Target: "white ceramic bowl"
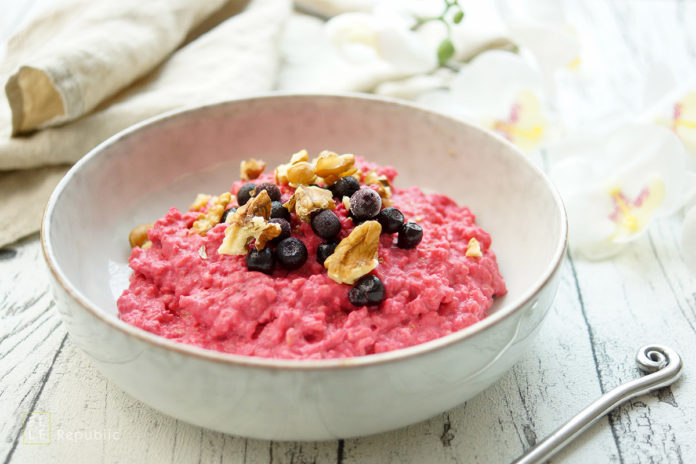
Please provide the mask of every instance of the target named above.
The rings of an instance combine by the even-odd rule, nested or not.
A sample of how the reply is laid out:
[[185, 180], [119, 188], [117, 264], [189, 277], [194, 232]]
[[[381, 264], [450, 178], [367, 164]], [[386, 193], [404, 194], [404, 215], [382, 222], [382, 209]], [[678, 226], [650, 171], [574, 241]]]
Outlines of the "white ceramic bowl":
[[[42, 227], [43, 250], [52, 274], [57, 305], [73, 341], [92, 357], [102, 372], [134, 397], [171, 416], [212, 429], [250, 437], [281, 440], [313, 440], [350, 437], [381, 432], [423, 420], [472, 398], [506, 372], [526, 349], [555, 296], [566, 243], [566, 218], [560, 197], [545, 176], [513, 145], [478, 127], [404, 103], [361, 96], [273, 95], [213, 104], [157, 117], [132, 127], [96, 147], [70, 170], [50, 197]], [[510, 293], [496, 300], [488, 318], [461, 331], [427, 343], [387, 353], [347, 359], [305, 361], [265, 359], [219, 353], [173, 342], [126, 324], [117, 318], [116, 298], [127, 285], [128, 231], [135, 225], [161, 217], [172, 205], [185, 209], [197, 192], [222, 192], [238, 177], [239, 161], [251, 157], [263, 158], [273, 167], [303, 147], [314, 153], [324, 149], [357, 154], [399, 168], [398, 186], [416, 185], [449, 195], [475, 212], [479, 224], [489, 233]]]

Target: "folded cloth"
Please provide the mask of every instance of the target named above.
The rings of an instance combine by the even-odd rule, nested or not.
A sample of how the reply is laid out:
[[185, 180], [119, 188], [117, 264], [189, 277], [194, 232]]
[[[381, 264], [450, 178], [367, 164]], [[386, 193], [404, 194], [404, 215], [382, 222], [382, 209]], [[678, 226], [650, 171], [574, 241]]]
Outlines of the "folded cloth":
[[[210, 101], [269, 91], [273, 89], [279, 64], [278, 42], [283, 25], [290, 12], [290, 0], [252, 0], [242, 12], [228, 19], [184, 45], [153, 71], [130, 86], [99, 104], [93, 112], [62, 126], [49, 127], [24, 136], [10, 137], [11, 118], [5, 102], [0, 101], [0, 169], [22, 169], [75, 162], [90, 149], [113, 134], [141, 120], [169, 110]], [[32, 174], [20, 171], [9, 172], [0, 176], [0, 192], [6, 200], [5, 192], [17, 192], [10, 201], [3, 201], [0, 207], [0, 218], [37, 217], [43, 208], [47, 194], [43, 195], [43, 201], [37, 201], [46, 188], [38, 188], [57, 182], [57, 169], [32, 170]], [[39, 223], [28, 220], [9, 228], [4, 220], [0, 233], [0, 247], [38, 229]], [[67, 49], [71, 46], [69, 42], [64, 44]]]
[[183, 42], [188, 32], [213, 12], [221, 7], [225, 0], [177, 0], [159, 1], [123, 0], [117, 1], [65, 0], [43, 12], [8, 42], [5, 63], [12, 73], [5, 88], [12, 113], [12, 129], [15, 134], [76, 119], [95, 108], [100, 102], [151, 70]]

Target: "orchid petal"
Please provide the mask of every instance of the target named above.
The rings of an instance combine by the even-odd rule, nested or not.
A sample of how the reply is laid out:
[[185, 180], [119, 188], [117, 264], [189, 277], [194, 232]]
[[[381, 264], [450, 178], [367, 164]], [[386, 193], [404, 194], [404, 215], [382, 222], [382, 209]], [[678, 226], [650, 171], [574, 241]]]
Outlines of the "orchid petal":
[[534, 56], [544, 73], [551, 73], [560, 68], [575, 69], [580, 63], [580, 42], [576, 34], [572, 33], [568, 28], [551, 24], [535, 22], [523, 22], [515, 21], [508, 24], [510, 35], [513, 40], [521, 46], [528, 49]]
[[575, 156], [560, 161], [552, 168], [550, 175], [557, 184], [566, 203], [569, 217], [571, 245], [589, 258], [600, 259], [619, 251], [623, 245], [641, 236], [656, 217], [674, 213], [682, 207], [694, 190], [690, 188], [692, 174], [685, 170], [685, 153], [682, 145], [675, 135], [662, 127], [651, 125], [627, 125], [615, 131], [608, 139], [604, 139], [604, 150], [597, 150], [598, 144], [588, 139], [586, 154], [578, 147]]
[[520, 92], [528, 90], [536, 94], [541, 94], [542, 82], [540, 74], [520, 57], [517, 54], [495, 50], [486, 52], [478, 56], [468, 65], [462, 68], [457, 76], [453, 79], [451, 87], [458, 100], [470, 108], [473, 113], [494, 118], [505, 118]]

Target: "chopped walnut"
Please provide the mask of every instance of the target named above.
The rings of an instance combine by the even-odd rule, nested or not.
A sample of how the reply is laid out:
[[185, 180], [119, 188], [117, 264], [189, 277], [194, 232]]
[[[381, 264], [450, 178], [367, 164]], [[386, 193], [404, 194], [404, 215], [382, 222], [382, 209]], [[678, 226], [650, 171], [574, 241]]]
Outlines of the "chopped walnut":
[[206, 212], [199, 215], [197, 220], [193, 223], [192, 228], [193, 231], [201, 235], [205, 236], [208, 231], [218, 224], [227, 205], [231, 199], [231, 192], [226, 192], [216, 197], [211, 200], [211, 204]]
[[266, 167], [266, 163], [264, 161], [251, 158], [253, 159], [243, 160], [240, 164], [241, 180], [246, 181], [252, 180], [258, 178], [262, 174]]
[[335, 203], [331, 191], [315, 186], [309, 186], [299, 185], [291, 198], [283, 206], [291, 212], [294, 210], [300, 219], [305, 222], [309, 222], [311, 218], [311, 214], [316, 211], [326, 209], [335, 209]]
[[225, 237], [218, 250], [218, 254], [237, 255], [243, 255], [248, 253], [248, 246], [252, 239], [256, 240], [255, 246], [259, 250], [263, 248], [268, 241], [280, 235], [282, 229], [279, 224], [266, 222], [270, 216], [271, 206], [271, 201], [265, 189], [258, 195], [252, 198], [244, 205], [238, 208], [236, 212], [228, 216], [229, 225], [225, 231]]
[[480, 244], [476, 238], [472, 237], [468, 243], [467, 249], [465, 253], [467, 257], [474, 257], [478, 258], [483, 257], [481, 249]]
[[203, 245], [199, 248], [198, 252], [199, 256], [203, 259], [208, 259], [208, 258], [205, 245]]
[[391, 187], [388, 178], [384, 175], [378, 175], [375, 170], [371, 170], [365, 173], [363, 181], [366, 185], [372, 185], [376, 186], [376, 190], [379, 194], [382, 199], [383, 206], [391, 206], [393, 203], [391, 199], [392, 192], [391, 191]]
[[377, 221], [371, 220], [356, 226], [350, 234], [339, 243], [333, 254], [326, 258], [324, 266], [328, 271], [328, 277], [338, 283], [353, 284], [356, 280], [365, 275], [378, 266], [378, 251], [380, 240], [381, 226]]
[[293, 165], [297, 164], [301, 162], [309, 162], [309, 156], [307, 151], [303, 149], [296, 153], [292, 155], [291, 159], [289, 163], [283, 164], [278, 165], [274, 172], [275, 178], [277, 184], [283, 184], [289, 182], [288, 175], [288, 169]]
[[287, 168], [287, 178], [290, 186], [295, 187], [299, 185], [310, 185], [315, 182], [316, 178], [314, 167], [312, 164], [306, 161], [302, 161], [291, 165]]
[[151, 243], [148, 239], [148, 235], [147, 232], [153, 227], [154, 223], [148, 223], [139, 225], [132, 229], [129, 235], [129, 241], [131, 248], [138, 247], [145, 249], [150, 248], [145, 246], [149, 243], [151, 247]]
[[189, 211], [197, 211], [201, 209], [207, 205], [211, 197], [211, 195], [200, 193], [199, 193], [194, 201], [189, 207]]
[[343, 196], [342, 201], [342, 203], [347, 211], [350, 211], [350, 197], [346, 196]]
[[341, 177], [352, 175], [357, 171], [357, 167], [354, 166], [355, 162], [355, 157], [351, 154], [337, 155], [339, 154], [326, 150], [321, 152], [318, 158], [314, 160], [316, 175], [322, 177], [326, 185], [332, 185]]

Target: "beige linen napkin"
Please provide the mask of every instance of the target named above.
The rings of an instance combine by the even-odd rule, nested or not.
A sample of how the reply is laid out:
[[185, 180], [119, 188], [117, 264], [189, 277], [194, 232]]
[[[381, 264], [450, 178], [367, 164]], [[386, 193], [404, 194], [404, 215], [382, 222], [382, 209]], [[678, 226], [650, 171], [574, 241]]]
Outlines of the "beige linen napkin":
[[12, 127], [15, 134], [76, 119], [95, 108], [99, 103], [150, 70], [179, 45], [190, 30], [223, 4], [225, 0], [186, 0], [150, 1], [133, 0], [105, 1], [83, 0], [64, 0], [36, 18], [8, 41], [5, 64], [12, 72], [5, 88], [12, 113]]
[[[25, 136], [10, 137], [11, 118], [6, 101], [0, 101], [0, 170], [36, 168], [46, 165], [73, 163], [93, 147], [115, 133], [143, 119], [172, 109], [224, 98], [231, 98], [271, 90], [274, 86], [279, 63], [278, 42], [282, 27], [290, 11], [290, 0], [254, 0], [240, 13], [230, 18], [186, 44], [150, 73], [97, 106], [93, 112], [62, 126], [49, 127]], [[38, 229], [39, 222], [30, 220], [40, 216], [48, 192], [60, 177], [60, 168], [34, 169], [29, 172], [15, 171], [0, 175], [0, 218], [0, 247]], [[122, 37], [127, 41], [127, 23]], [[69, 42], [63, 45], [70, 48]]]

